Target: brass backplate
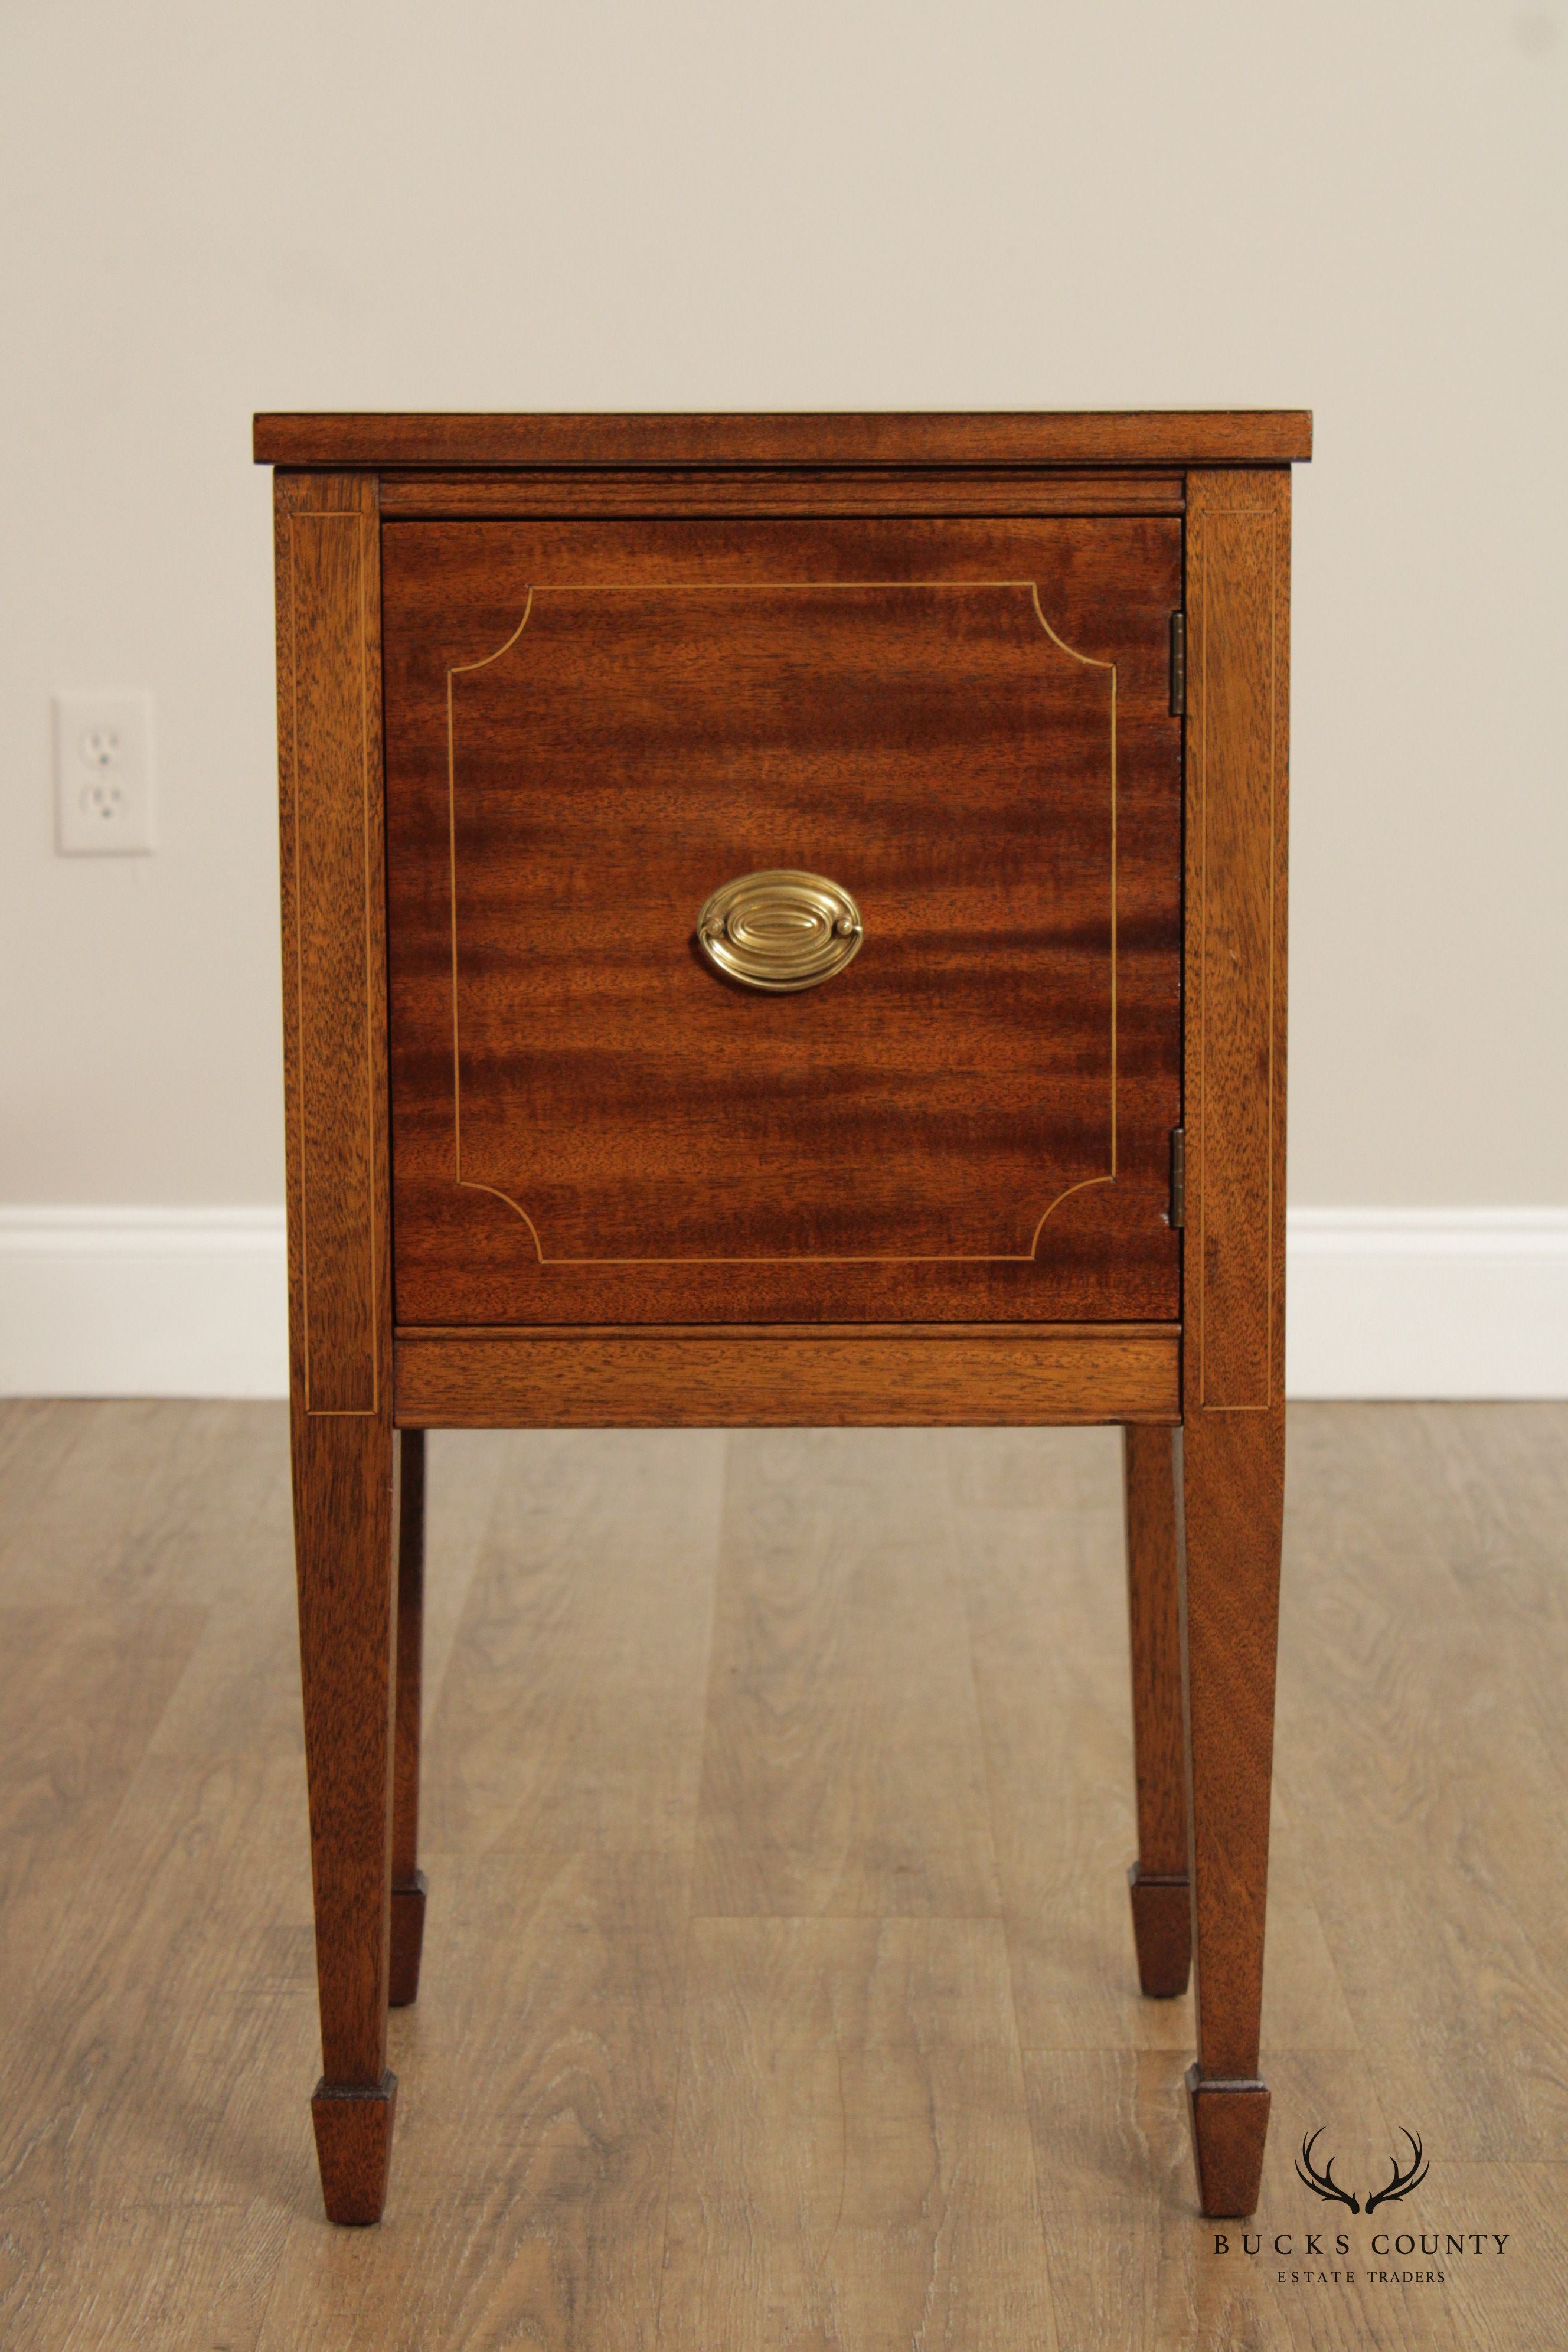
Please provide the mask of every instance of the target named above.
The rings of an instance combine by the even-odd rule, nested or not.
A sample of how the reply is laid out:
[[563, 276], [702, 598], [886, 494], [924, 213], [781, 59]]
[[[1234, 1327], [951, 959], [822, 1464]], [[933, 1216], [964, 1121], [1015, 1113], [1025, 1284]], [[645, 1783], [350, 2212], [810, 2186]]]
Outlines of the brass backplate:
[[725, 884], [710, 897], [698, 918], [697, 939], [705, 957], [719, 971], [748, 987], [769, 992], [795, 992], [816, 986], [843, 970], [859, 950], [864, 936], [861, 914], [848, 891], [820, 875], [789, 868], [755, 872]]

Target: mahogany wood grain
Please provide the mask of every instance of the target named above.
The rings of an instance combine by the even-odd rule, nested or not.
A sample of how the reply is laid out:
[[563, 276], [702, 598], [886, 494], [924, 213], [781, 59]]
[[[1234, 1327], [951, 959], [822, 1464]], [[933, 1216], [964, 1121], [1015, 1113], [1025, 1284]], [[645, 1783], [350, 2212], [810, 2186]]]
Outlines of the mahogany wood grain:
[[[1269, 2102], [1258, 2074], [1282, 1492], [1285, 854], [1289, 461], [1310, 454], [1310, 419], [1292, 412], [1191, 415], [258, 418], [258, 455], [291, 463], [276, 486], [292, 1461], [324, 2075], [312, 2105], [328, 2213], [374, 2221], [384, 2200], [396, 2084], [385, 2068], [387, 2001], [416, 1990], [425, 1896], [416, 1857], [425, 1426], [1123, 1423], [1140, 1799], [1134, 1915], [1144, 1988], [1175, 1991], [1190, 1898], [1198, 1996], [1190, 2114], [1205, 2211], [1255, 2210]], [[755, 999], [706, 971], [690, 933], [715, 884], [771, 864], [828, 872], [861, 900], [868, 937], [851, 970], [805, 997]], [[1186, 732], [1169, 709], [1168, 622], [1179, 604], [1189, 624]], [[1187, 1129], [1187, 1232], [1166, 1222], [1169, 1129]], [[1184, 1717], [1186, 1864], [1173, 1756], [1176, 1653]], [[1178, 1515], [1166, 1432], [1180, 1420]]]
[[1284, 472], [1194, 476], [1187, 530], [1188, 808], [1187, 855], [1187, 1176], [1192, 1250], [1186, 1311], [1194, 1360], [1189, 1403], [1268, 1411], [1279, 1389], [1283, 1331], [1285, 1014], [1289, 475]]
[[381, 2221], [386, 2197], [396, 2105], [397, 2077], [384, 2069], [379, 2084], [369, 2087], [331, 2085], [323, 2078], [310, 2102], [319, 2163], [329, 2219], [342, 2226], [366, 2226]]
[[325, 2205], [334, 2221], [377, 2220], [384, 2192], [396, 2084], [386, 2070], [395, 1616], [393, 1585], [395, 1454], [391, 1409], [391, 1270], [386, 1077], [384, 886], [380, 705], [379, 535], [374, 480], [281, 477], [277, 485], [279, 746], [289, 1274], [290, 1391], [295, 1538], [323, 2069], [313, 2108]]
[[1284, 1477], [1283, 1379], [1289, 474], [1192, 475], [1187, 540], [1188, 670], [1186, 992], [1187, 1265], [1182, 1461], [1181, 1589], [1198, 2034], [1190, 2109], [1205, 2211], [1239, 2216], [1256, 2209], [1268, 2100], [1258, 2080]]
[[1213, 1414], [1190, 1417], [1178, 1434], [1184, 1485], [1183, 1619], [1189, 1748], [1199, 2043], [1205, 2071], [1233, 2080], [1256, 2075], [1262, 1981], [1284, 1462], [1282, 1415]]
[[936, 515], [1181, 514], [1185, 503], [1182, 473], [1086, 469], [1076, 473], [950, 467], [907, 470], [863, 468], [646, 468], [620, 472], [596, 468], [539, 467], [486, 474], [389, 473], [379, 478], [383, 516], [430, 520], [678, 515], [691, 518], [742, 516]]
[[253, 454], [257, 463], [331, 468], [706, 465], [762, 466], [817, 465], [1186, 467], [1290, 464], [1311, 456], [1311, 415], [1295, 411], [1127, 411], [1123, 412], [682, 414], [259, 414], [253, 420]]
[[1123, 1472], [1139, 1856], [1128, 1874], [1141, 1986], [1151, 1998], [1173, 1998], [1187, 1990], [1192, 1940], [1177, 1565], [1176, 1502], [1172, 1437], [1168, 1431], [1131, 1426], [1123, 1432]]
[[390, 2006], [409, 2006], [417, 1998], [428, 1884], [418, 1865], [418, 1842], [426, 1526], [426, 1448], [424, 1432], [408, 1430], [401, 1439], [397, 1590], [396, 1666], [391, 1906]]
[[[1167, 1221], [1169, 1132], [1179, 1118], [1180, 726], [1169, 710], [1169, 615], [1181, 596], [1180, 525], [1152, 518], [999, 520], [387, 524], [384, 533], [397, 1314], [404, 1324], [1176, 1318], [1178, 1242]], [[764, 866], [804, 867], [843, 882], [862, 906], [867, 942], [847, 971], [803, 995], [763, 996], [720, 980], [692, 945], [697, 912], [718, 883]]]
[[1232, 2081], [1206, 2078], [1201, 2060], [1188, 2068], [1185, 2084], [1201, 2207], [1205, 2216], [1221, 2219], [1248, 2217], [1257, 2210], [1272, 2096], [1266, 2084], [1253, 2078]]
[[385, 1024], [383, 843], [379, 535], [374, 482], [349, 478], [281, 478], [276, 487], [279, 783], [290, 1264], [292, 1377], [310, 1410], [374, 1413], [380, 1406], [379, 1315], [387, 1237], [375, 1212], [385, 1186]]
[[295, 1414], [293, 1445], [297, 1570], [323, 2072], [312, 2104], [324, 2202], [331, 2220], [359, 2224], [378, 2219], [384, 2192], [395, 2082], [385, 2066], [390, 1954], [389, 1917], [395, 1615], [393, 1598], [395, 1439], [384, 1416]]
[[830, 1327], [742, 1328], [580, 1328], [535, 1331], [401, 1330], [395, 1342], [395, 1412], [402, 1427], [799, 1426], [1174, 1422], [1178, 1411], [1180, 1341], [1175, 1330], [1156, 1326], [949, 1327], [837, 1329]]

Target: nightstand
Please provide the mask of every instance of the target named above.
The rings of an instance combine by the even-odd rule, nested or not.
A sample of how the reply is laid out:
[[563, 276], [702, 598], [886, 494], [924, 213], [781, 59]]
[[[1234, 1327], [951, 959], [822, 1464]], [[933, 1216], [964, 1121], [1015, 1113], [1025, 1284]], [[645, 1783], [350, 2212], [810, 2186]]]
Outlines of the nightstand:
[[1295, 413], [984, 415], [266, 416], [255, 456], [275, 467], [294, 1510], [325, 2073], [312, 2105], [328, 2214], [349, 2223], [382, 2213], [396, 2092], [385, 2063], [387, 2006], [416, 1997], [426, 1895], [416, 1853], [425, 1431], [429, 1427], [1108, 1423], [1124, 1426], [1140, 1846], [1131, 1901], [1143, 1990], [1199, 1996], [1190, 2107], [1203, 2210], [1241, 2216], [1255, 2209], [1269, 2101], [1258, 2072], [1281, 1511], [1289, 464], [1310, 456], [1310, 419]]

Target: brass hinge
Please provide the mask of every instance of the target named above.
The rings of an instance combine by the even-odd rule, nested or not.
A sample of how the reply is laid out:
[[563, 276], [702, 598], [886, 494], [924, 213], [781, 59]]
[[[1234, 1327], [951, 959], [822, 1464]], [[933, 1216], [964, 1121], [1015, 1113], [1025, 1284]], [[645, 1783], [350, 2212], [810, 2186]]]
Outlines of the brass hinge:
[[1177, 611], [1172, 614], [1170, 623], [1170, 708], [1173, 715], [1184, 716], [1186, 698], [1186, 632], [1184, 612]]
[[1173, 1229], [1182, 1229], [1184, 1224], [1184, 1176], [1185, 1141], [1184, 1128], [1178, 1127], [1170, 1132], [1170, 1206], [1168, 1221]]

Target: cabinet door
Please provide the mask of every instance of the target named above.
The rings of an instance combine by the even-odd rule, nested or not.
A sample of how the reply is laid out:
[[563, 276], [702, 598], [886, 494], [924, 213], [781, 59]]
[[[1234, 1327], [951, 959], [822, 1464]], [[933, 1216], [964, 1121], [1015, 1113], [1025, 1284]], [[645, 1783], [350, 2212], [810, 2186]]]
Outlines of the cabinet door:
[[[1169, 716], [1168, 618], [1180, 599], [1181, 522], [1172, 518], [1081, 517], [1023, 520], [387, 522], [384, 548], [396, 1313], [400, 1324], [1174, 1318], [1178, 1311], [1178, 1244], [1167, 1223], [1170, 1130], [1179, 1118], [1180, 722]], [[721, 885], [777, 870], [823, 877], [858, 912], [857, 953], [816, 985], [779, 992], [719, 969], [697, 934], [700, 913]], [[793, 920], [763, 894], [763, 961]]]

